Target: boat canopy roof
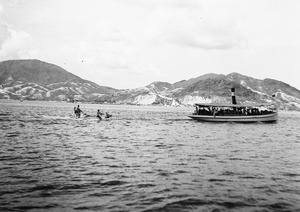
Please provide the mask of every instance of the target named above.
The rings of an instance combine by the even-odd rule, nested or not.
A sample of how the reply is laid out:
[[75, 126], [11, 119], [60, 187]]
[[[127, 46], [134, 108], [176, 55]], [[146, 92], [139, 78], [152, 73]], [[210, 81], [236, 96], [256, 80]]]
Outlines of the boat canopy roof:
[[230, 104], [226, 103], [228, 104], [214, 103], [198, 103], [194, 104], [195, 106], [204, 107], [257, 107], [270, 106], [274, 105], [273, 106], [275, 105], [271, 103], [257, 103], [241, 104]]

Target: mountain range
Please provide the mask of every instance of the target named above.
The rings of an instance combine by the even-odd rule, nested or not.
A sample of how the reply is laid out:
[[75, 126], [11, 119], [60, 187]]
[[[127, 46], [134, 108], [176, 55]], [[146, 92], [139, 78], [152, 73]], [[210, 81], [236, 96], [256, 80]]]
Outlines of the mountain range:
[[121, 90], [109, 87], [97, 85], [96, 83], [83, 79], [71, 73], [56, 65], [37, 60], [9, 60], [0, 62], [0, 99], [11, 99], [67, 101], [72, 102], [77, 101], [99, 103], [125, 104], [144, 105], [166, 105], [179, 106], [183, 105], [187, 106], [202, 102], [211, 103], [209, 102], [231, 103], [231, 87], [236, 87], [236, 96], [238, 103], [267, 102], [274, 102], [283, 110], [296, 110], [300, 111], [300, 91], [284, 82], [269, 78], [262, 80], [257, 79], [237, 73], [231, 73], [227, 75], [211, 73], [187, 80], [183, 80], [175, 83], [161, 82], [154, 82], [146, 86], [134, 89], [123, 89]]

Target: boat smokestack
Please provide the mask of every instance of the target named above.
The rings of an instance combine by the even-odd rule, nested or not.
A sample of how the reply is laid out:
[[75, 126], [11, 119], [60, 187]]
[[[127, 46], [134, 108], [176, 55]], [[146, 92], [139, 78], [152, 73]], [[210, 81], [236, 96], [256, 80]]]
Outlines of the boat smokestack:
[[235, 94], [235, 88], [233, 87], [231, 88], [232, 98], [232, 104], [237, 104]]

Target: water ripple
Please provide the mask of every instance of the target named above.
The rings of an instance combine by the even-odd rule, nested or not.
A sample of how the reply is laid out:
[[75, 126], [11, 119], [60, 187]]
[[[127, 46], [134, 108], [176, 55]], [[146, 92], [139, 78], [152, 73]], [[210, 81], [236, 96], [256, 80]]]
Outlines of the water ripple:
[[98, 108], [104, 111], [108, 111], [114, 115], [111, 120], [99, 121], [94, 117], [75, 119], [72, 113], [72, 105], [64, 103], [27, 102], [23, 104], [14, 102], [0, 103], [0, 211], [177, 211], [296, 211], [300, 209], [300, 173], [299, 142], [300, 134], [297, 129], [300, 123], [300, 114], [281, 113], [279, 122], [275, 124], [228, 124], [200, 123], [185, 118], [190, 109], [174, 108], [98, 105], [81, 105], [87, 114], [95, 114]]

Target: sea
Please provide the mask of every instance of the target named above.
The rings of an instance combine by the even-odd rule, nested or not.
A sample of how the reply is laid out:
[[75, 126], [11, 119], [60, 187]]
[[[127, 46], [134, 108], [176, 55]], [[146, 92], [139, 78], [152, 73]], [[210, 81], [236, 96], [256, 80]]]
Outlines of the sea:
[[[208, 123], [195, 121], [186, 116], [194, 111], [193, 107], [174, 107], [117, 105], [32, 101], [24, 101], [0, 100], [0, 211], [119, 211], [157, 212], [198, 211], [216, 212], [221, 211], [269, 212], [278, 211], [300, 211], [300, 113], [280, 111], [278, 123], [253, 123], [249, 124], [231, 123]], [[89, 117], [74, 118], [74, 107], [78, 105]], [[103, 113], [107, 112], [113, 115], [110, 119], [97, 120], [96, 115], [98, 108]]]

